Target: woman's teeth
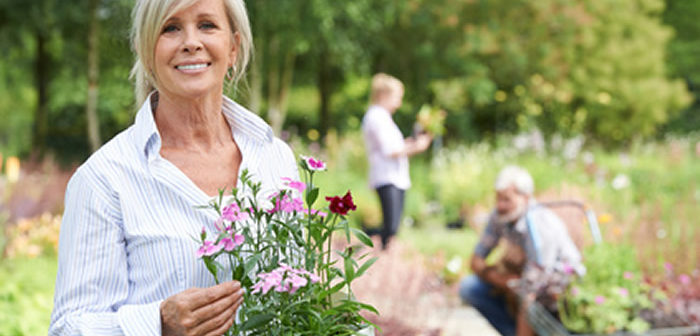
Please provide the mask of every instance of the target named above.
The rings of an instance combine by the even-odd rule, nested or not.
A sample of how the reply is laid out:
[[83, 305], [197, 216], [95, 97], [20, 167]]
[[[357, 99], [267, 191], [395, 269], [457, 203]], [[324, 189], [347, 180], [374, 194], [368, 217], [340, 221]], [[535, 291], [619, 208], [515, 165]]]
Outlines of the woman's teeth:
[[202, 64], [192, 64], [186, 65], [176, 66], [177, 69], [184, 70], [195, 70], [204, 68], [208, 66], [208, 64], [204, 63]]

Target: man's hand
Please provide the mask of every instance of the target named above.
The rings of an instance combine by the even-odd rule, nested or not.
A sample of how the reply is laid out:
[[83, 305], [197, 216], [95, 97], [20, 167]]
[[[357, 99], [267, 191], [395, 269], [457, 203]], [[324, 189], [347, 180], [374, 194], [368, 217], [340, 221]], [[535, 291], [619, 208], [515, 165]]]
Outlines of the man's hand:
[[510, 287], [508, 287], [508, 280], [519, 279], [519, 276], [514, 274], [502, 274], [496, 270], [495, 266], [488, 266], [485, 260], [479, 256], [473, 255], [471, 261], [471, 269], [479, 278], [485, 282], [490, 284], [500, 290], [507, 291], [511, 291]]
[[238, 281], [231, 281], [207, 288], [191, 288], [168, 298], [160, 305], [162, 329], [162, 336], [219, 336], [225, 333], [233, 324], [235, 312], [243, 301], [243, 291]]

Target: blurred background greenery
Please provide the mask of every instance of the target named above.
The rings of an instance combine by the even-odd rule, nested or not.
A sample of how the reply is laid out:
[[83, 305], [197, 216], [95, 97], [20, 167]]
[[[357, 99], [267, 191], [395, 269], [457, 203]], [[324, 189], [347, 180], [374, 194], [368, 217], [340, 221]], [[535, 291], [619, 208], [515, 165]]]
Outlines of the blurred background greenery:
[[[598, 212], [605, 240], [636, 245], [640, 266], [653, 273], [664, 261], [671, 261], [683, 273], [698, 268], [700, 180], [700, 21], [700, 2], [683, 0], [397, 0], [387, 1], [247, 0], [257, 51], [246, 82], [230, 95], [265, 118], [298, 154], [315, 154], [328, 161], [330, 168], [320, 181], [328, 194], [340, 194], [351, 188], [359, 207], [351, 219], [356, 226], [375, 226], [381, 219], [378, 201], [366, 181], [367, 164], [359, 128], [367, 103], [370, 77], [379, 70], [400, 78], [406, 85], [405, 103], [394, 118], [406, 135], [410, 134], [417, 110], [426, 102], [447, 110], [446, 133], [431, 150], [411, 161], [413, 188], [409, 191], [400, 240], [428, 257], [428, 266], [452, 282], [467, 270], [464, 266], [492, 202], [492, 182], [499, 168], [515, 162], [532, 171], [541, 200], [579, 199]], [[128, 74], [133, 61], [128, 39], [132, 0], [0, 0], [0, 143], [0, 268], [0, 335], [32, 335], [46, 332], [56, 270], [55, 251], [65, 186], [73, 168], [132, 121], [136, 110]], [[462, 229], [446, 230], [447, 222]]]

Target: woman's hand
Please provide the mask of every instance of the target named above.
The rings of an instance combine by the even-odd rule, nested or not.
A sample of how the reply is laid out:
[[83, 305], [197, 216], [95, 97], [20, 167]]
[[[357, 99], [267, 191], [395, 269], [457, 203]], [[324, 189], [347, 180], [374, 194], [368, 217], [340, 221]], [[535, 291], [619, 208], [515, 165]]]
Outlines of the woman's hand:
[[233, 325], [235, 312], [243, 301], [243, 291], [238, 281], [231, 281], [207, 288], [191, 288], [167, 298], [160, 306], [162, 329], [162, 336], [221, 336]]

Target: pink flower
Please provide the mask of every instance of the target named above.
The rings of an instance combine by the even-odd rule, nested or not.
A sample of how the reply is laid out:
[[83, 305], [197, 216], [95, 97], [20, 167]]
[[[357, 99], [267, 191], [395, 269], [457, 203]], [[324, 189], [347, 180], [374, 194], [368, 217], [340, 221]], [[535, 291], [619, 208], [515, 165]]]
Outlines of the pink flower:
[[669, 273], [669, 274], [673, 272], [673, 267], [670, 262], [665, 262], [664, 265], [664, 267], [667, 273]]
[[679, 277], [679, 281], [681, 284], [686, 286], [690, 284], [691, 280], [690, 276], [689, 276], [685, 274], [681, 274]]
[[572, 287], [571, 291], [571, 295], [574, 297], [578, 296], [580, 292], [579, 288], [575, 286], [573, 287]]
[[253, 286], [253, 290], [251, 293], [256, 294], [261, 292], [265, 295], [270, 289], [274, 288], [278, 292], [285, 292], [293, 294], [300, 288], [306, 286], [311, 280], [311, 283], [315, 283], [319, 281], [318, 277], [303, 269], [295, 269], [281, 262], [280, 266], [276, 269], [268, 273], [261, 273], [257, 275], [261, 280]]
[[634, 278], [634, 274], [632, 272], [626, 271], [623, 276], [624, 276], [624, 278], [628, 280], [632, 280]]
[[233, 238], [229, 237], [225, 237], [221, 239], [220, 244], [222, 244], [225, 251], [229, 252], [233, 250], [237, 247], [243, 244], [243, 243], [245, 239], [243, 235], [235, 234], [234, 233]]
[[623, 297], [627, 297], [629, 295], [629, 291], [625, 288], [618, 288], [618, 294]]
[[606, 298], [603, 296], [598, 295], [598, 296], [595, 297], [595, 303], [599, 305], [603, 304], [604, 302], [605, 304]]
[[222, 213], [222, 218], [228, 221], [240, 221], [248, 219], [249, 214], [245, 212], [242, 212], [238, 205], [235, 202], [223, 208]]
[[311, 209], [311, 211], [308, 209], [304, 209], [303, 212], [308, 215], [313, 214], [313, 215], [317, 215], [321, 217], [326, 217], [327, 215], [328, 214], [324, 212], [319, 210], [313, 209]]
[[570, 275], [574, 274], [575, 272], [574, 268], [570, 265], [568, 263], [564, 263], [562, 266], [562, 269], [565, 274]]
[[285, 183], [285, 185], [293, 189], [298, 191], [299, 193], [303, 193], [303, 192], [306, 188], [306, 184], [302, 182], [298, 181], [292, 179], [287, 177], [283, 177], [282, 179]]
[[283, 279], [282, 275], [278, 272], [273, 271], [268, 273], [261, 273], [257, 276], [262, 280], [252, 286], [253, 289], [252, 294], [256, 294], [262, 291], [263, 294], [267, 294], [272, 287], [277, 287], [281, 283]]
[[219, 217], [215, 222], [214, 225], [217, 230], [221, 232], [227, 230], [227, 228], [224, 224], [224, 219], [223, 217]]
[[322, 161], [309, 156], [301, 156], [304, 161], [307, 168], [311, 171], [321, 171], [326, 170], [326, 164]]
[[223, 249], [224, 245], [220, 243], [215, 245], [213, 241], [205, 240], [203, 244], [198, 250], [196, 253], [197, 257], [207, 256], [211, 256], [217, 253]]
[[299, 198], [292, 198], [289, 194], [285, 194], [281, 198], [278, 194], [273, 196], [273, 198], [276, 198], [274, 208], [268, 211], [268, 213], [274, 213], [279, 211], [288, 213], [299, 212], [303, 212], [304, 210], [303, 201]]

